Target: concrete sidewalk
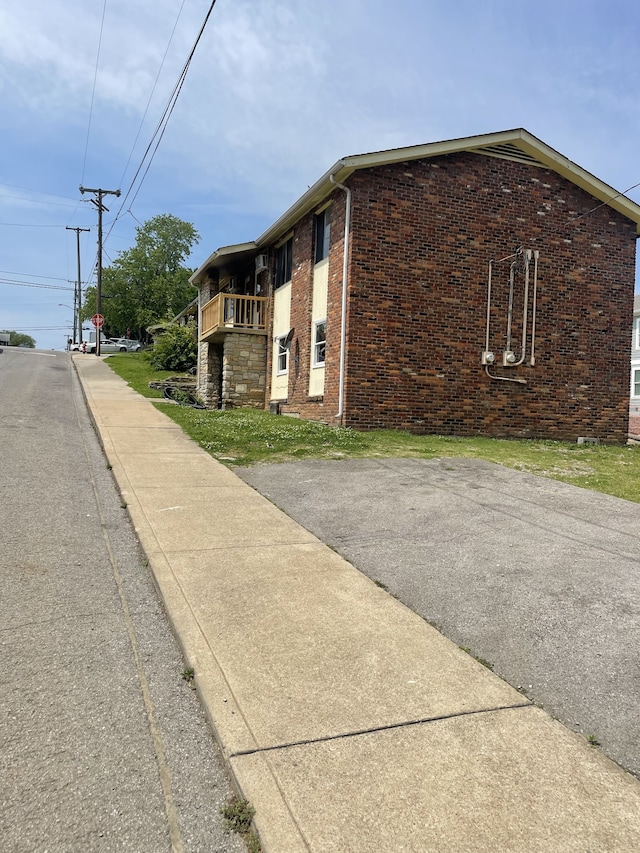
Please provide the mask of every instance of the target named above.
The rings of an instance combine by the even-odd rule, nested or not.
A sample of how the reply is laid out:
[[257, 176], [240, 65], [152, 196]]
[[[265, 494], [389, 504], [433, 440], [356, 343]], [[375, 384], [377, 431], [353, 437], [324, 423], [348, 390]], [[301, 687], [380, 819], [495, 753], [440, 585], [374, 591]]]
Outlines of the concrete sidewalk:
[[197, 687], [240, 791], [256, 808], [255, 822], [265, 853], [388, 851], [519, 851], [637, 851], [640, 837], [640, 782], [532, 704], [377, 586], [198, 447], [174, 423], [124, 384], [99, 358], [73, 356], [107, 456], [153, 570], [170, 619], [196, 677]]

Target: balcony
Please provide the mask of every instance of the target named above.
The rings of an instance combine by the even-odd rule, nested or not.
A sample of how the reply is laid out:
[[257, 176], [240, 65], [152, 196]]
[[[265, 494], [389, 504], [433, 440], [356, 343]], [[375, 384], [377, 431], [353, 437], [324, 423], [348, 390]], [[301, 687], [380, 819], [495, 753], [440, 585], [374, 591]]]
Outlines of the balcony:
[[267, 297], [260, 297], [223, 293], [219, 293], [201, 308], [201, 320], [200, 341], [220, 341], [227, 333], [240, 333], [265, 335], [267, 331]]

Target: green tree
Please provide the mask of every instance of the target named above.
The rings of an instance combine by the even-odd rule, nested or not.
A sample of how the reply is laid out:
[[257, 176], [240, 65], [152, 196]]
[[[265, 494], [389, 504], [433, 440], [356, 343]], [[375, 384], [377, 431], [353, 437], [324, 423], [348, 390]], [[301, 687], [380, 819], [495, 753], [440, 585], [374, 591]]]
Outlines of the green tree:
[[[130, 332], [132, 337], [145, 338], [147, 326], [161, 321], [169, 315], [173, 317], [185, 308], [195, 295], [195, 291], [188, 281], [192, 271], [182, 265], [200, 239], [193, 225], [169, 214], [163, 214], [152, 218], [136, 229], [136, 241], [134, 246], [120, 253], [112, 265], [103, 269], [101, 310], [105, 318], [104, 334], [108, 336], [122, 336]], [[92, 287], [86, 290], [82, 314], [83, 319], [89, 319], [96, 311], [96, 289]]]
[[17, 332], [12, 330], [2, 330], [5, 334], [9, 334], [10, 338], [9, 346], [21, 346], [31, 348], [35, 348], [36, 342], [34, 338], [26, 334]]

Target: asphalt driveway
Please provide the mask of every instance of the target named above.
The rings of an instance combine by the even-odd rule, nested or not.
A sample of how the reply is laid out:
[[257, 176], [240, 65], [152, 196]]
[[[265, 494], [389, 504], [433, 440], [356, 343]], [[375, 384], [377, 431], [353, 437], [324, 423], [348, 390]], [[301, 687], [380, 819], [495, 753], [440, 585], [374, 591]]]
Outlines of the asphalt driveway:
[[493, 670], [575, 731], [594, 737], [611, 758], [640, 776], [640, 505], [477, 460], [368, 459], [341, 461], [309, 461], [236, 469], [239, 476], [407, 605], [437, 627], [452, 640], [492, 666]]

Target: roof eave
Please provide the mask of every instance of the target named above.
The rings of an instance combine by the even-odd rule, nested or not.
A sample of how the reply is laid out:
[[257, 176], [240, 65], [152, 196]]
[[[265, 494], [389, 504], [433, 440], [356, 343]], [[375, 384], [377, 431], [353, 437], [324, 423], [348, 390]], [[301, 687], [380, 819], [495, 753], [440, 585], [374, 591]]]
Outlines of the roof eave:
[[195, 286], [198, 286], [202, 279], [203, 274], [212, 267], [217, 268], [223, 267], [227, 264], [236, 260], [244, 255], [249, 255], [257, 252], [258, 247], [255, 241], [239, 244], [235, 244], [218, 248], [211, 254], [189, 278], [189, 282]]
[[291, 228], [296, 221], [325, 200], [336, 189], [330, 178], [342, 184], [354, 171], [413, 160], [426, 159], [465, 151], [482, 153], [482, 149], [507, 143], [513, 144], [548, 168], [556, 172], [584, 190], [597, 199], [611, 207], [636, 224], [636, 234], [640, 237], [640, 206], [619, 192], [555, 150], [522, 127], [509, 130], [407, 147], [351, 156], [340, 159], [255, 241], [261, 248], [271, 243]]

